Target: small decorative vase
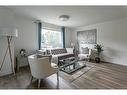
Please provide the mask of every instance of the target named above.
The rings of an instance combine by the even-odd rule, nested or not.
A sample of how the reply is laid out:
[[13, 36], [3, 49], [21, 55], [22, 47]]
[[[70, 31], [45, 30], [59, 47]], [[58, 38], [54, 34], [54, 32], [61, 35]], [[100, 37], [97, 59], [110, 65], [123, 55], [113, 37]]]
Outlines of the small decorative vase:
[[96, 63], [100, 63], [100, 58], [98, 57], [95, 58]]

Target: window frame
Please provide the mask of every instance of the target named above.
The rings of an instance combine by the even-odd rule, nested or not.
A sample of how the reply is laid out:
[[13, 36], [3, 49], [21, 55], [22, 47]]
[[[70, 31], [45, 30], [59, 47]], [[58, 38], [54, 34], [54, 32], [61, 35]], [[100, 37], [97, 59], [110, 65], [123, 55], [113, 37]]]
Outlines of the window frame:
[[[61, 40], [62, 46], [58, 48], [64, 48], [65, 47], [64, 42], [65, 44], [65, 39], [64, 35], [65, 37], [64, 31], [61, 31], [56, 29], [48, 28], [45, 27], [41, 28], [41, 37], [40, 35], [41, 39], [40, 42], [41, 40], [40, 45], [41, 45], [40, 49], [44, 49], [48, 47], [42, 47], [42, 34], [44, 28], [46, 30], [59, 32], [61, 33]], [[57, 47], [53, 47], [51, 48], [55, 48]], [[62, 30], [62, 28], [60, 29]]]

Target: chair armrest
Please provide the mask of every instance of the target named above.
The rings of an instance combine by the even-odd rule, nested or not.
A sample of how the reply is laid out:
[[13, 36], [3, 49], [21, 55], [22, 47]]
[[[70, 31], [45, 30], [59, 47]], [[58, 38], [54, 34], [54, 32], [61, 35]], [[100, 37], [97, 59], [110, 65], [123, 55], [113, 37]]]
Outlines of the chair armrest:
[[51, 62], [54, 63], [58, 64], [58, 56], [56, 55], [52, 55], [52, 57]]
[[91, 56], [92, 50], [93, 49], [89, 49], [89, 56]]
[[58, 68], [57, 64], [53, 63], [51, 63], [51, 67], [58, 69]]

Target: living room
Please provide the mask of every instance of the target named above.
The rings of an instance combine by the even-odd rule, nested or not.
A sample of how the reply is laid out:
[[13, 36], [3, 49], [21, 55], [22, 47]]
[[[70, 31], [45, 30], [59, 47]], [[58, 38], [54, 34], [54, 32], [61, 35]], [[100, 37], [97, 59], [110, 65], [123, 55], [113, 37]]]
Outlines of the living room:
[[[0, 31], [0, 54], [1, 52], [0, 61], [0, 81], [2, 81], [0, 84], [0, 89], [32, 89], [36, 88], [41, 89], [117, 89], [126, 89], [127, 87], [126, 79], [127, 65], [127, 49], [126, 51], [127, 45], [126, 41], [127, 29], [126, 27], [127, 23], [127, 15], [126, 6], [4, 6], [0, 6], [0, 25], [2, 29]], [[41, 53], [42, 57], [47, 56], [51, 59], [51, 63], [55, 63], [55, 69], [61, 70], [55, 74], [48, 77], [42, 77], [42, 80], [38, 81], [32, 72], [32, 65], [30, 65], [31, 59], [28, 59], [34, 57], [33, 55], [37, 55], [35, 59], [39, 59]], [[65, 66], [61, 65], [59, 69], [58, 64], [63, 64], [69, 61], [73, 61], [78, 63], [77, 60], [80, 60], [83, 65], [78, 65], [78, 69], [70, 62]], [[9, 32], [3, 30], [12, 27], [16, 29], [14, 34]], [[91, 50], [90, 56], [83, 54], [87, 49]], [[98, 47], [94, 47], [98, 45], [102, 51], [98, 52]], [[33, 74], [34, 79], [30, 80]], [[42, 66], [43, 69], [47, 68]], [[100, 60], [100, 62], [97, 61]]]

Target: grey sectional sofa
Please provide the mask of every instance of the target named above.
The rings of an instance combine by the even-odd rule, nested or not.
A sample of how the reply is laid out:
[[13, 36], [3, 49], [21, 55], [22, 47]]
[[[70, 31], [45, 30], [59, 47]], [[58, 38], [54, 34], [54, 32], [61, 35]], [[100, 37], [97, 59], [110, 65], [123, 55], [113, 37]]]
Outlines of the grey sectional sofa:
[[73, 49], [71, 48], [64, 48], [60, 49], [51, 49], [50, 51], [52, 55], [52, 62], [58, 64], [59, 60], [64, 59], [71, 57], [74, 57]]

